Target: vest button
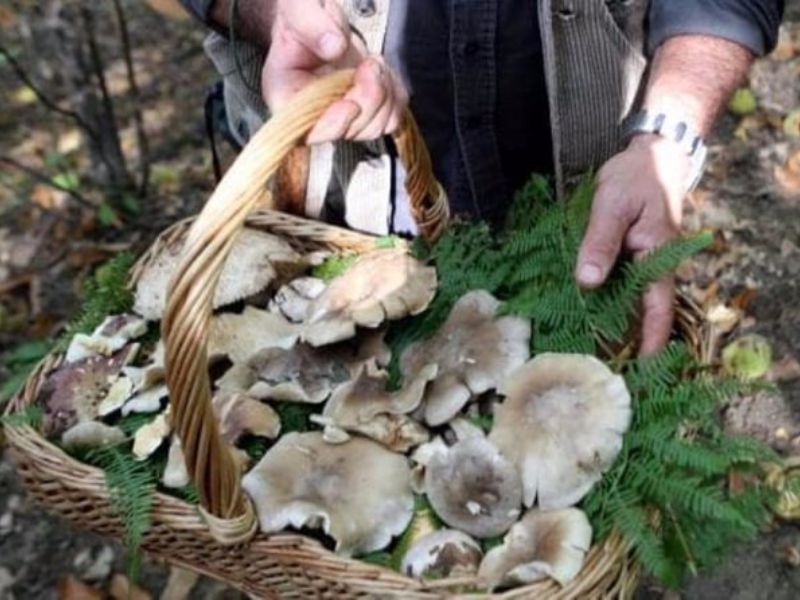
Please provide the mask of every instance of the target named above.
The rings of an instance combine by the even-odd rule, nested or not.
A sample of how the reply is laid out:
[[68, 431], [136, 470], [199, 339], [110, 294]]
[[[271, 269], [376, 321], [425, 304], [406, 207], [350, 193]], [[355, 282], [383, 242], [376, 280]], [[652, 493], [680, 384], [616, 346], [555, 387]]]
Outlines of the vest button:
[[358, 16], [365, 18], [371, 17], [375, 15], [376, 11], [376, 7], [375, 0], [352, 0], [352, 6]]

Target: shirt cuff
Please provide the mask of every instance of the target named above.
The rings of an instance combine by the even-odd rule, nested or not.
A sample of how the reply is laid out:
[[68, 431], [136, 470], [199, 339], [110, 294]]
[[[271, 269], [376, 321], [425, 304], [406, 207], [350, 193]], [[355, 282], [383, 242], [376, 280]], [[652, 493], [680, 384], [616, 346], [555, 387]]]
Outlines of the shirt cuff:
[[771, 50], [775, 43], [779, 23], [771, 24], [769, 16], [762, 14], [753, 14], [752, 10], [745, 7], [746, 2], [730, 2], [726, 7], [724, 2], [675, 1], [658, 1], [651, 4], [650, 17], [650, 29], [648, 39], [648, 49], [651, 55], [668, 38], [681, 35], [705, 35], [717, 37], [737, 43], [749, 49], [755, 54], [761, 56]]

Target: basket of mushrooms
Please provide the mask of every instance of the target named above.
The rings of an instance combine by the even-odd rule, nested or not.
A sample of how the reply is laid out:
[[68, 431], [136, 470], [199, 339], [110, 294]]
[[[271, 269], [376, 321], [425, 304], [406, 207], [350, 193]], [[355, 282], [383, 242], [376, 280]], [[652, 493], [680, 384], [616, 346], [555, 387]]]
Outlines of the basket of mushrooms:
[[[436, 335], [408, 346], [397, 358], [404, 384], [390, 390], [386, 367], [392, 357], [382, 337], [384, 324], [424, 312], [437, 292], [437, 269], [413, 257], [408, 242], [383, 240], [263, 208], [268, 182], [287, 154], [304, 137], [328, 105], [347, 92], [353, 73], [337, 72], [308, 87], [262, 128], [234, 163], [199, 216], [169, 228], [135, 265], [130, 285], [136, 296], [131, 313], [110, 316], [92, 332], [74, 336], [66, 350], [43, 361], [8, 408], [14, 414], [38, 405], [42, 412], [39, 424], [6, 421], [6, 439], [29, 493], [82, 528], [123, 538], [127, 529], [119, 507], [133, 501], [114, 493], [102, 468], [80, 460], [71, 449], [126, 444], [137, 461], [165, 454], [139, 546], [149, 554], [222, 580], [257, 598], [451, 598], [463, 594], [496, 598], [622, 597], [633, 591], [638, 570], [623, 539], [615, 532], [594, 543], [590, 522], [577, 504], [615, 460], [631, 417], [631, 397], [622, 378], [591, 355], [530, 353], [531, 323], [514, 315], [498, 316], [499, 301], [487, 291], [473, 290], [458, 298]], [[406, 186], [421, 233], [431, 240], [447, 225], [447, 204], [413, 120], [408, 114], [395, 142], [407, 172]], [[358, 559], [399, 545], [403, 544], [395, 570]], [[304, 411], [313, 427], [305, 431], [288, 427], [276, 406]], [[313, 275], [342, 252], [353, 258], [341, 272], [327, 278]], [[491, 409], [494, 424], [487, 433], [466, 416]], [[247, 453], [244, 440], [265, 439], [259, 458]]]

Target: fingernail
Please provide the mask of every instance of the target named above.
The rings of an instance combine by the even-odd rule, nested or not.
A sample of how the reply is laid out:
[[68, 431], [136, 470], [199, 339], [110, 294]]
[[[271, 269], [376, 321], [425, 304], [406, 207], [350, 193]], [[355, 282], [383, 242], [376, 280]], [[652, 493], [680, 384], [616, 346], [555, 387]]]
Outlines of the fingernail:
[[319, 43], [319, 47], [322, 54], [322, 58], [332, 59], [338, 57], [344, 50], [344, 46], [345, 42], [342, 36], [336, 33], [328, 32], [321, 37]]
[[596, 265], [592, 263], [585, 263], [579, 268], [578, 277], [582, 283], [590, 285], [597, 285], [602, 283], [602, 270]]

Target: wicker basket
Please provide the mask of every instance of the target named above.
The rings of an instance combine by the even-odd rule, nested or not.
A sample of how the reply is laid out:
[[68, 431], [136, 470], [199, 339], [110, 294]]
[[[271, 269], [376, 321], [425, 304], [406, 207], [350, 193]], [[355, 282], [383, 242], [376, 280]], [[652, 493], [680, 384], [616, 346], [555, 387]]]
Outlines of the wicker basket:
[[[167, 380], [174, 425], [183, 445], [188, 468], [203, 503], [200, 508], [163, 493], [155, 493], [150, 529], [143, 538], [142, 549], [173, 564], [219, 579], [257, 598], [375, 598], [432, 599], [455, 598], [470, 591], [469, 598], [521, 599], [627, 598], [634, 592], [639, 571], [626, 543], [615, 533], [591, 549], [580, 575], [564, 588], [550, 580], [496, 594], [474, 594], [478, 582], [472, 577], [421, 582], [383, 568], [337, 556], [312, 539], [293, 534], [258, 534], [253, 507], [241, 490], [238, 471], [220, 439], [211, 409], [211, 388], [207, 370], [206, 344], [213, 292], [235, 235], [244, 225], [280, 235], [298, 248], [363, 251], [374, 247], [373, 237], [268, 210], [252, 210], [268, 196], [265, 185], [287, 154], [303, 138], [331, 102], [341, 98], [352, 83], [352, 71], [335, 73], [302, 91], [293, 102], [267, 123], [239, 156], [197, 219], [180, 222], [163, 233], [136, 265], [132, 282], [163, 246], [181, 237], [186, 239], [180, 267], [172, 284], [161, 331], [166, 343]], [[77, 526], [105, 535], [123, 537], [125, 532], [112, 507], [103, 471], [76, 461], [29, 426], [6, 426], [7, 445], [30, 494]], [[407, 188], [413, 212], [423, 234], [434, 239], [447, 223], [447, 200], [431, 172], [430, 157], [409, 114], [395, 140], [407, 170]], [[9, 405], [8, 412], [19, 412], [35, 402], [48, 374], [60, 365], [60, 355], [47, 356]]]

